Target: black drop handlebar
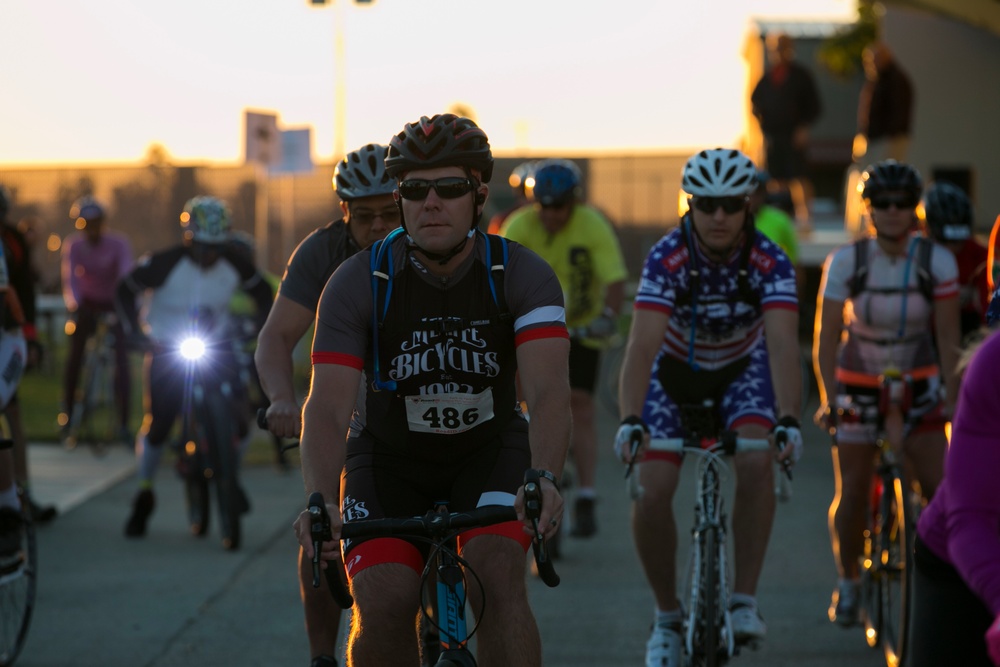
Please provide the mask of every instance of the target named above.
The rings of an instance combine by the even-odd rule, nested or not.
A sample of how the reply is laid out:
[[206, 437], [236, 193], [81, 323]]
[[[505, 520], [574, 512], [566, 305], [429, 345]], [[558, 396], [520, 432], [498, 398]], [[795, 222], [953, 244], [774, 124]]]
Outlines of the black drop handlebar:
[[[441, 540], [460, 530], [486, 526], [517, 520], [516, 511], [512, 506], [493, 505], [462, 512], [442, 513], [431, 510], [426, 515], [407, 518], [387, 518], [356, 521], [342, 524], [341, 539], [352, 539], [376, 537], [424, 537]], [[541, 494], [537, 472], [529, 469], [524, 486], [526, 514], [533, 522], [536, 534], [532, 542], [533, 551], [540, 578], [550, 587], [558, 586], [560, 580], [548, 555], [538, 527], [538, 520], [541, 509]], [[311, 523], [310, 530], [313, 546], [313, 586], [318, 588], [320, 584], [320, 553], [323, 543], [332, 539], [330, 520], [322, 494], [314, 491], [309, 498], [308, 507]], [[329, 566], [326, 570], [326, 579], [337, 604], [344, 609], [353, 606], [353, 599], [337, 568]]]

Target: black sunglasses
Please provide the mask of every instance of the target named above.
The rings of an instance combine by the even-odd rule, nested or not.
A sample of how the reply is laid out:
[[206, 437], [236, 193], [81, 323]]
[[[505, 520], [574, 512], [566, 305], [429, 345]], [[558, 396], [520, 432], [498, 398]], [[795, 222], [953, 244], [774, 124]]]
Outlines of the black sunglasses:
[[433, 180], [423, 179], [408, 179], [400, 182], [398, 188], [401, 198], [409, 200], [422, 200], [427, 197], [432, 187], [437, 195], [443, 199], [454, 199], [462, 196], [472, 191], [476, 187], [471, 179], [459, 177], [445, 177]]
[[884, 194], [875, 196], [870, 199], [871, 206], [876, 209], [884, 210], [894, 206], [899, 210], [911, 209], [916, 207], [918, 200], [913, 194], [904, 194], [888, 195]]
[[350, 219], [363, 225], [368, 225], [373, 224], [376, 218], [381, 218], [383, 222], [389, 225], [396, 225], [399, 221], [400, 214], [397, 208], [387, 208], [377, 212], [369, 209], [351, 210]]
[[730, 196], [728, 197], [692, 197], [692, 203], [695, 208], [703, 213], [712, 214], [721, 207], [726, 214], [734, 214], [744, 209], [747, 204], [747, 197], [743, 196]]

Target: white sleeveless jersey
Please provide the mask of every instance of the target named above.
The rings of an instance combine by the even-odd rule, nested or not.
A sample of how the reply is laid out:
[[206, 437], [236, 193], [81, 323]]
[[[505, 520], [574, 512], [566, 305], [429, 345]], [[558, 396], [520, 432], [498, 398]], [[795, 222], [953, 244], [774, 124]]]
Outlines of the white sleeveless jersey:
[[[866, 283], [860, 293], [852, 298], [850, 286], [856, 271], [854, 245], [849, 244], [836, 249], [827, 257], [820, 291], [825, 302], [843, 302], [847, 339], [842, 342], [838, 363], [841, 368], [870, 375], [878, 375], [891, 366], [903, 371], [938, 363], [933, 344], [933, 305], [921, 293], [918, 276], [918, 261], [912, 240], [910, 247], [912, 257], [887, 255], [873, 238], [860, 241], [868, 244], [868, 274]], [[958, 292], [958, 270], [953, 254], [941, 245], [933, 244], [930, 267], [934, 301], [957, 297]]]

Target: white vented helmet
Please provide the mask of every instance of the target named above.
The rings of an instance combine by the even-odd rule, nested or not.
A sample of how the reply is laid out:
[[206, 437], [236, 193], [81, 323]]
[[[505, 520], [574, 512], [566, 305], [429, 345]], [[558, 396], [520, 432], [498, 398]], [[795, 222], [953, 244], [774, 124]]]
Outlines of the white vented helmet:
[[341, 200], [347, 201], [364, 197], [393, 194], [397, 182], [387, 174], [384, 163], [388, 149], [386, 145], [368, 144], [363, 147], [347, 154], [341, 162], [337, 165], [333, 179], [334, 189]]
[[702, 151], [691, 157], [686, 164], [682, 173], [682, 190], [691, 196], [714, 197], [722, 197], [748, 195], [757, 188], [757, 170], [753, 162], [743, 153], [734, 149], [717, 148]]

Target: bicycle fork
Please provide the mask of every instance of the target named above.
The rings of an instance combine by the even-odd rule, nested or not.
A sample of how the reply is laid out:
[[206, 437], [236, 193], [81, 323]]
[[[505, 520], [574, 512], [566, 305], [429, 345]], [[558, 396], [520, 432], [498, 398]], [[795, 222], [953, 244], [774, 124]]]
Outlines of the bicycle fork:
[[440, 562], [437, 572], [436, 592], [437, 610], [435, 617], [440, 635], [441, 654], [438, 664], [453, 665], [457, 667], [475, 667], [476, 663], [467, 647], [467, 629], [465, 615], [466, 600], [463, 573], [460, 565], [449, 550], [445, 549], [439, 554]]

